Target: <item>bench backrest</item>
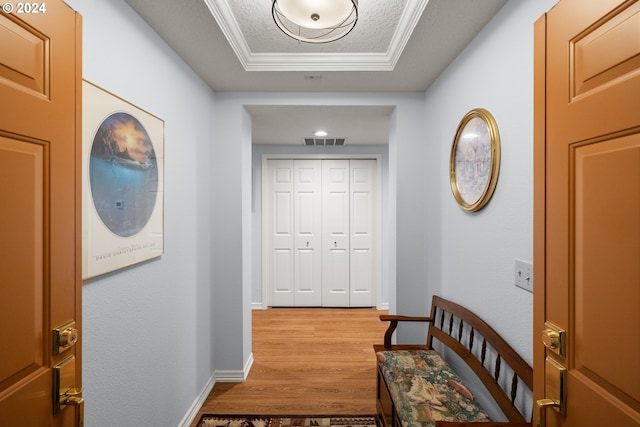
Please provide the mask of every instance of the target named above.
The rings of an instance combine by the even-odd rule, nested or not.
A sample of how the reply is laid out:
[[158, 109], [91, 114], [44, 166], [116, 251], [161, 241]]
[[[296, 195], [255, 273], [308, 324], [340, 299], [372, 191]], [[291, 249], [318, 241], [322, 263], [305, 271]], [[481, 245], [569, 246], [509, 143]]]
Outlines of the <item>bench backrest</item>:
[[[433, 320], [429, 325], [427, 337], [427, 345], [433, 349], [434, 338], [457, 353], [468, 365], [472, 369], [488, 390], [509, 421], [514, 422], [525, 422], [526, 420], [515, 405], [520, 382], [525, 384], [529, 390], [533, 390], [533, 370], [527, 363], [498, 333], [479, 317], [464, 307], [434, 295], [430, 316]], [[503, 372], [512, 378], [500, 378]]]

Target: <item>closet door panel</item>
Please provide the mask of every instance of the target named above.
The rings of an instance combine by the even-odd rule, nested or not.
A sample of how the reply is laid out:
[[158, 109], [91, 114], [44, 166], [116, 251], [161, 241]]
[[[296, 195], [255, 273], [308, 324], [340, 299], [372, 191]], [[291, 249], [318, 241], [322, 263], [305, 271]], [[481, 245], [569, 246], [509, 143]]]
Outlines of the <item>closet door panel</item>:
[[321, 244], [322, 238], [321, 234], [322, 226], [321, 218], [322, 210], [321, 196], [322, 170], [320, 160], [294, 160], [294, 190], [295, 204], [294, 208], [295, 258], [294, 276], [295, 280], [295, 293], [294, 300], [295, 306], [322, 306], [322, 259]]
[[271, 216], [267, 222], [267, 236], [270, 241], [268, 246], [269, 250], [266, 259], [267, 285], [271, 292], [271, 304], [275, 306], [294, 306], [294, 260], [293, 183], [293, 160], [273, 160], [268, 162], [269, 196], [267, 199], [269, 203], [268, 210]]
[[323, 176], [322, 190], [323, 200], [323, 240], [322, 244], [323, 250], [323, 276], [322, 280], [323, 306], [328, 307], [349, 307], [349, 276], [350, 272], [349, 265], [349, 212], [350, 208], [349, 183], [349, 160], [322, 160]]
[[373, 305], [373, 297], [374, 283], [373, 279], [374, 261], [374, 255], [373, 251], [374, 245], [373, 231], [374, 205], [374, 184], [375, 160], [351, 160], [350, 165], [350, 247], [350, 296], [349, 307], [365, 307]]

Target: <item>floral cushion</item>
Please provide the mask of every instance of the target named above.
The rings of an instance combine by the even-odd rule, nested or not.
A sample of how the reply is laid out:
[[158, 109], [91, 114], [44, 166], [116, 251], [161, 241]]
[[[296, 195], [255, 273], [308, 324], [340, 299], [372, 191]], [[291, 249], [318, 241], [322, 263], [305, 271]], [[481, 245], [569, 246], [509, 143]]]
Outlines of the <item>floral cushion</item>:
[[377, 359], [395, 407], [403, 427], [434, 427], [436, 421], [477, 422], [490, 420], [487, 414], [478, 404], [471, 393], [462, 383], [460, 378], [434, 350], [396, 350], [377, 352]]

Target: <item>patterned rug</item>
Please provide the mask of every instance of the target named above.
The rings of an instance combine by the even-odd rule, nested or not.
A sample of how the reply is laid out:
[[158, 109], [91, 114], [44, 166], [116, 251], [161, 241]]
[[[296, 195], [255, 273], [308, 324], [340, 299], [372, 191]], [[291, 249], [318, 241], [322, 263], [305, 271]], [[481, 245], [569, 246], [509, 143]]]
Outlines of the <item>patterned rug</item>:
[[248, 416], [214, 415], [203, 415], [200, 420], [198, 427], [377, 427], [376, 416]]

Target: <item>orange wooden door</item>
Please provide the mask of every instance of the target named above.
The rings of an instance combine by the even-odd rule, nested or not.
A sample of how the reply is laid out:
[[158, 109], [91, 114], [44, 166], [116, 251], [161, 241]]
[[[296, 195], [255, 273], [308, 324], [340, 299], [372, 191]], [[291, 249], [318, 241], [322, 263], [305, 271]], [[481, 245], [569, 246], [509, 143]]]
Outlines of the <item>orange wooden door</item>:
[[[82, 424], [81, 385], [80, 323], [81, 267], [80, 133], [81, 91], [81, 18], [61, 0], [49, 0], [36, 4], [6, 3], [0, 16], [0, 366], [0, 427], [76, 426]], [[69, 396], [57, 397], [56, 382]], [[57, 398], [63, 405], [54, 404]]]
[[[536, 399], [562, 400], [563, 408], [542, 408], [542, 422], [552, 426], [640, 426], [640, 3], [636, 0], [562, 0], [535, 24], [535, 83], [534, 274], [537, 279], [534, 298], [534, 394]], [[554, 325], [566, 333], [558, 338], [552, 332]]]

